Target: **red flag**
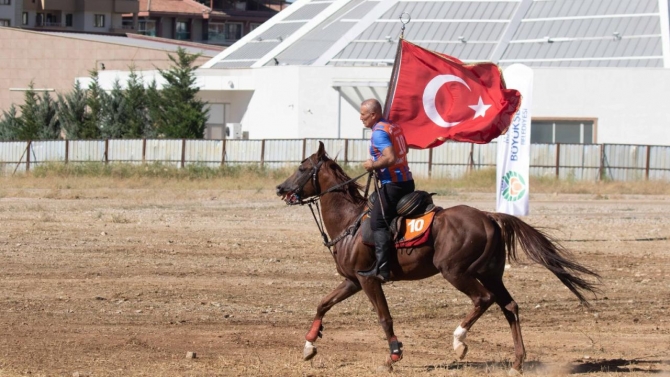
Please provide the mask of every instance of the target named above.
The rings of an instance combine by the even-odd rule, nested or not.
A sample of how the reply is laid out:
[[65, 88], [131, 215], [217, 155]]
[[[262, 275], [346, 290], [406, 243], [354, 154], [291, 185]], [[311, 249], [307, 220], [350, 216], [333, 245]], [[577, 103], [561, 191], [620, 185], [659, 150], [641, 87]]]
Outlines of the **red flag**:
[[418, 149], [430, 148], [441, 145], [446, 139], [477, 143], [486, 143], [506, 132], [514, 114], [520, 106], [521, 97], [518, 91], [506, 88], [500, 69], [493, 63], [466, 64], [455, 58], [425, 49], [401, 39], [401, 45], [397, 56], [385, 113], [386, 118], [402, 127], [408, 145]]

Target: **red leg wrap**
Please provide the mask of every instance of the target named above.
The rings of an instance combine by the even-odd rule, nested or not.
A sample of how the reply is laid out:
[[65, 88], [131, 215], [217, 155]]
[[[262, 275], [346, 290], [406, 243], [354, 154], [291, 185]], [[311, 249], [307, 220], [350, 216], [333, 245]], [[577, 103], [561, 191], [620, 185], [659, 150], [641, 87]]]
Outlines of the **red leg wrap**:
[[396, 362], [401, 360], [402, 358], [402, 343], [398, 341], [396, 336], [393, 336], [393, 337], [389, 339], [389, 344], [391, 355], [390, 353], [390, 358], [392, 362]]
[[322, 337], [322, 332], [323, 328], [321, 319], [315, 319], [313, 322], [311, 327], [308, 333], [306, 334], [305, 339], [310, 342], [312, 342], [316, 341], [318, 337]]

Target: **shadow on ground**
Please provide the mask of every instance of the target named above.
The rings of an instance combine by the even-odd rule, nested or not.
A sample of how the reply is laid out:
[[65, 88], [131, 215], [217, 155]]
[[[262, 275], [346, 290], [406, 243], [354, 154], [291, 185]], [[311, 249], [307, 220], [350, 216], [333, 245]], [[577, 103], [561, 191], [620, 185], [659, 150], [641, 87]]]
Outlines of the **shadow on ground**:
[[[605, 372], [628, 373], [635, 372], [658, 373], [668, 372], [670, 369], [670, 360], [650, 360], [628, 359], [613, 359], [599, 360], [595, 359], [593, 360], [576, 360], [567, 365], [562, 366], [534, 361], [529, 361], [524, 363], [524, 371], [542, 373], [542, 371], [560, 369], [567, 374], [583, 374], [599, 372]], [[461, 369], [480, 370], [483, 372], [492, 372], [496, 370], [506, 370], [512, 367], [510, 362], [454, 362], [449, 364], [427, 365], [419, 368], [427, 371], [440, 370], [457, 370]]]

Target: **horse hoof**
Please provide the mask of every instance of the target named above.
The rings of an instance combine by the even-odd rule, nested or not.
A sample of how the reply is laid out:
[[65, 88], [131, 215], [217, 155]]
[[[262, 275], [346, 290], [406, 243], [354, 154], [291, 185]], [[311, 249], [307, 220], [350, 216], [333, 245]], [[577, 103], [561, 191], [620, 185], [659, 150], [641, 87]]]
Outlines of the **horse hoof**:
[[304, 361], [307, 361], [313, 358], [317, 353], [317, 348], [313, 346], [305, 346], [303, 353], [303, 357]]
[[508, 371], [507, 375], [511, 377], [517, 376], [521, 376], [523, 374], [520, 371], [513, 368], [510, 368]]
[[462, 343], [460, 344], [459, 344], [455, 350], [457, 357], [461, 360], [465, 357], [468, 351], [468, 347], [466, 344]]

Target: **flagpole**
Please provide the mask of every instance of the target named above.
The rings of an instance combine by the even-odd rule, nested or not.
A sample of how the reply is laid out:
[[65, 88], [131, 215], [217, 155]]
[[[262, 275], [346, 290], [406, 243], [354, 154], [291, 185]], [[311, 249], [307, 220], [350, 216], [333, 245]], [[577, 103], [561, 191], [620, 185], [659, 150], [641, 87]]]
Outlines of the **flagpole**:
[[[404, 33], [406, 25], [411, 21], [411, 17], [408, 12], [403, 12], [399, 18], [402, 24], [400, 37], [398, 41], [398, 45], [395, 58], [386, 98], [385, 101], [384, 108], [383, 117], [388, 120], [388, 117], [391, 106], [391, 101], [396, 85], [397, 74], [399, 67], [399, 63], [401, 55], [401, 50], [402, 42], [404, 39]], [[402, 17], [406, 15], [406, 20]]]

